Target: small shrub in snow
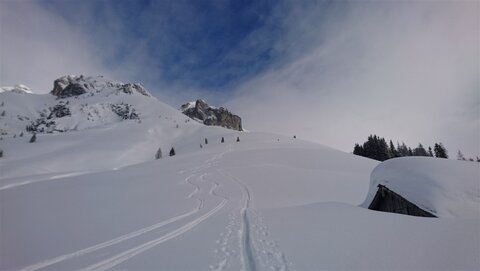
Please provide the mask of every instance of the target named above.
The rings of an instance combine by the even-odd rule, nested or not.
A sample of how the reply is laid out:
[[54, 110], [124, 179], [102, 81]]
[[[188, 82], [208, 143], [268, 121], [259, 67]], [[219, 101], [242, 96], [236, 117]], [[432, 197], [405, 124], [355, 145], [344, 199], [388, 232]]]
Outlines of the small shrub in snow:
[[23, 137], [23, 132], [21, 132], [19, 136], [19, 137]]
[[155, 158], [155, 159], [159, 159], [162, 158], [162, 153], [161, 148], [159, 148], [156, 153]]
[[222, 137], [221, 142], [222, 143], [224, 143], [224, 137]]
[[3, 156], [3, 151], [4, 150], [0, 149], [0, 158], [4, 157]]
[[36, 142], [36, 133], [33, 133], [32, 137], [30, 138], [29, 143], [33, 143]]
[[200, 142], [200, 148], [203, 148], [203, 146]]
[[240, 142], [239, 136], [238, 138], [237, 136], [236, 142]]
[[172, 147], [169, 153], [169, 156], [173, 156], [176, 155], [174, 148]]
[[208, 140], [209, 139], [205, 138], [205, 144], [208, 144]]

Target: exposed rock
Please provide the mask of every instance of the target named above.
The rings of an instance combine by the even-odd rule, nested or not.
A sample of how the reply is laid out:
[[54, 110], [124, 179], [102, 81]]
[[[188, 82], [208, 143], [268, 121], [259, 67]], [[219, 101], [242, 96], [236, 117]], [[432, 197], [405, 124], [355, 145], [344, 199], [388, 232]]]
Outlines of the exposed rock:
[[241, 118], [238, 116], [233, 114], [224, 108], [223, 107], [217, 108], [209, 106], [204, 100], [199, 99], [195, 102], [190, 102], [185, 104], [181, 106], [181, 111], [186, 115], [193, 119], [199, 120], [206, 125], [213, 126], [221, 126], [230, 129], [241, 131], [243, 131], [242, 127]]
[[108, 89], [115, 92], [122, 92], [128, 94], [133, 94], [137, 92], [145, 96], [151, 96], [148, 92], [142, 85], [135, 83], [136, 84], [129, 83], [125, 84], [104, 79], [103, 76], [91, 77], [69, 75], [61, 77], [55, 80], [53, 89], [50, 93], [60, 98], [64, 98], [81, 95], [87, 93], [91, 93], [91, 94], [102, 91], [105, 89]]
[[139, 120], [139, 117], [132, 105], [121, 103], [123, 104], [111, 104], [111, 107], [112, 111], [122, 118], [124, 120], [130, 119], [134, 119]]

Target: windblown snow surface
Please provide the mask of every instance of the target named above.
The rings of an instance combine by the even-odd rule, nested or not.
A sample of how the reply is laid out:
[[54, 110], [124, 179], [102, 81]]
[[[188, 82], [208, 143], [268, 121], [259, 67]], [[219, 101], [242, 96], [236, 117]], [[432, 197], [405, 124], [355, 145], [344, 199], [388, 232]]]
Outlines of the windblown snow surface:
[[[298, 139], [265, 133], [238, 132], [187, 121], [187, 116], [155, 99], [149, 111], [140, 115], [142, 121], [107, 122], [97, 126], [64, 133], [38, 134], [36, 143], [28, 143], [29, 135], [22, 137], [5, 136], [0, 143], [5, 155], [0, 160], [0, 270], [229, 270], [416, 269], [438, 270], [479, 269], [480, 239], [478, 164], [425, 158], [424, 162], [413, 159], [396, 159], [387, 162], [380, 179], [375, 173], [370, 188], [370, 175], [378, 162]], [[374, 187], [380, 181], [389, 182], [401, 191], [441, 194], [443, 200], [438, 201], [432, 195], [416, 203], [438, 209], [439, 218], [423, 218], [372, 211], [358, 205], [374, 194]], [[438, 187], [415, 181], [440, 177], [444, 186]], [[14, 103], [13, 93], [5, 93], [6, 105]], [[164, 158], [153, 160], [159, 146]], [[173, 145], [177, 154], [169, 158], [168, 153]], [[469, 183], [468, 191], [460, 182], [466, 179]], [[48, 103], [49, 98], [41, 97], [42, 103]], [[395, 179], [386, 178], [391, 170]], [[26, 97], [27, 104], [32, 105], [32, 99]], [[402, 171], [407, 163], [409, 172]], [[402, 176], [408, 177], [403, 184]]]

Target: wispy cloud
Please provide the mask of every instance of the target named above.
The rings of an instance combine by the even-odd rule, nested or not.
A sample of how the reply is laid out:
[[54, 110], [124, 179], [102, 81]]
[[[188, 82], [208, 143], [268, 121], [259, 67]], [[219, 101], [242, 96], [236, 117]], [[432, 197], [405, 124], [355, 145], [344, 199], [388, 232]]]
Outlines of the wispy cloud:
[[88, 72], [95, 74], [109, 74], [95, 53], [96, 49], [91, 44], [87, 33], [71, 25], [63, 18], [53, 13], [47, 11], [33, 2], [23, 1], [0, 1], [0, 84], [5, 85], [10, 85], [21, 83], [28, 85], [37, 92], [48, 92], [53, 86], [53, 79], [66, 74], [78, 74]]
[[[298, 136], [349, 151], [354, 143], [362, 141], [372, 132], [389, 138], [403, 140], [412, 146], [421, 142], [428, 145], [441, 140], [455, 155], [457, 147], [472, 155], [478, 155], [480, 134], [479, 95], [479, 4], [475, 2], [360, 2], [327, 6], [311, 4], [299, 7], [294, 3], [283, 21], [290, 26], [284, 39], [278, 41], [279, 46], [299, 46], [303, 51], [292, 49], [294, 55], [274, 69], [266, 71], [238, 88], [236, 95], [228, 105], [244, 117], [246, 127], [255, 130], [266, 130]], [[325, 14], [325, 8], [332, 10], [323, 17], [317, 14]]]

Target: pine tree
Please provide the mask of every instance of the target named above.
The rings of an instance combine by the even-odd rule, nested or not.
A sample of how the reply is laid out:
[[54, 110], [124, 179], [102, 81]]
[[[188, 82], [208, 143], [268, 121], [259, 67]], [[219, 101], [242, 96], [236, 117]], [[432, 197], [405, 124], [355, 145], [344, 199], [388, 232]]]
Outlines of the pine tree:
[[208, 143], [208, 141], [206, 137], [204, 141], [205, 143], [206, 146]]
[[169, 156], [173, 156], [176, 155], [174, 148], [172, 147], [169, 153]]
[[476, 158], [476, 162], [480, 162], [480, 157], [477, 156]]
[[21, 132], [19, 136], [19, 137], [23, 137], [23, 132]]
[[361, 156], [365, 156], [364, 150], [362, 146], [360, 146], [357, 142], [354, 147], [353, 154]]
[[398, 157], [398, 155], [397, 150], [396, 150], [394, 145], [391, 139], [389, 143], [389, 148], [390, 158]]
[[5, 112], [6, 113], [4, 109], [0, 115], [0, 116], [4, 117], [2, 116], [5, 116]]
[[431, 146], [429, 146], [428, 149], [428, 156], [433, 157], [434, 156], [433, 153]]
[[162, 153], [161, 148], [159, 148], [156, 153], [155, 155], [155, 159], [159, 159], [162, 158]]
[[224, 137], [222, 137], [221, 142], [222, 143], [224, 143]]
[[418, 147], [415, 148], [413, 152], [414, 156], [428, 156], [428, 153], [427, 152], [421, 143], [419, 143]]
[[447, 159], [448, 158], [448, 154], [446, 149], [443, 145], [442, 143], [435, 143], [434, 148], [435, 157], [439, 158], [443, 158]]
[[203, 146], [200, 142], [200, 148], [203, 148]]
[[4, 157], [3, 156], [3, 151], [4, 150], [0, 149], [0, 158]]
[[240, 142], [240, 140], [238, 136], [237, 137], [236, 142]]
[[459, 149], [457, 155], [457, 160], [460, 160], [465, 161], [466, 160], [463, 154]]
[[294, 135], [293, 138], [296, 139], [296, 135]]
[[33, 143], [36, 142], [36, 133], [33, 133], [32, 137], [30, 139], [29, 143]]

